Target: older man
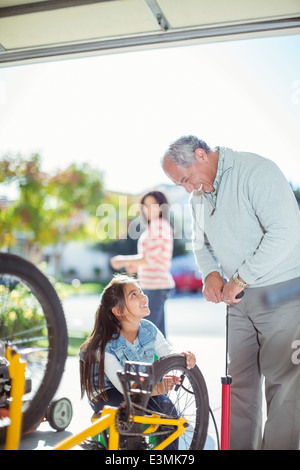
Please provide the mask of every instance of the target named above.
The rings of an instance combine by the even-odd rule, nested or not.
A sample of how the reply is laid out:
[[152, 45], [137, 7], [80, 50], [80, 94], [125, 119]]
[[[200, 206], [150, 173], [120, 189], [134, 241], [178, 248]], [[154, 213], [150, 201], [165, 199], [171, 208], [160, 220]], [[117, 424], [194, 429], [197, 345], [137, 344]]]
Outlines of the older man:
[[[218, 303], [224, 301], [229, 307], [229, 372], [232, 377], [231, 426], [231, 449], [299, 449], [300, 433], [300, 361], [295, 360], [295, 349], [300, 343], [300, 292], [287, 300], [285, 294], [294, 283], [300, 280], [300, 221], [299, 208], [289, 184], [277, 166], [271, 161], [255, 154], [240, 152], [221, 147], [210, 149], [206, 143], [194, 136], [184, 136], [171, 144], [163, 157], [162, 165], [167, 176], [176, 184], [184, 187], [192, 195], [190, 200], [193, 218], [195, 257], [204, 280], [203, 294], [207, 300]], [[262, 436], [262, 377], [264, 377], [267, 406], [267, 418]], [[274, 289], [279, 293], [279, 301], [271, 307], [267, 301]], [[198, 220], [198, 206], [203, 208], [204, 222]], [[245, 291], [242, 299], [235, 298], [240, 291]]]

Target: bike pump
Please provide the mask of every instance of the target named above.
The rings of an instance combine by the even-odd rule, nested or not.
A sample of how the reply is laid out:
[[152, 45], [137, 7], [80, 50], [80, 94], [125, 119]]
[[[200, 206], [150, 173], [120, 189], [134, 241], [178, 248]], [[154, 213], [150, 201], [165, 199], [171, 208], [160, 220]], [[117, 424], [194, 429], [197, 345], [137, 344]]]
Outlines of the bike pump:
[[[228, 373], [228, 333], [229, 311], [229, 307], [227, 304], [226, 309], [226, 351], [225, 372], [225, 376], [221, 378], [222, 388], [222, 401], [221, 424], [221, 450], [230, 450], [230, 411], [231, 393], [231, 389], [232, 377]], [[244, 293], [242, 290], [236, 297], [237, 299], [243, 297]]]

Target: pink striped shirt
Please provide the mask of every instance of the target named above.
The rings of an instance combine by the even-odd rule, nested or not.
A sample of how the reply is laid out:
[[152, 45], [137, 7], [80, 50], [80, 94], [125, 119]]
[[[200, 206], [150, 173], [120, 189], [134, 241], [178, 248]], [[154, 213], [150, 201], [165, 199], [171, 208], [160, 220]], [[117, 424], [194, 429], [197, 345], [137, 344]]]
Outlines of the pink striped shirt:
[[173, 288], [175, 284], [172, 276], [170, 272], [171, 261], [173, 253], [173, 232], [169, 222], [161, 218], [157, 218], [150, 222], [147, 229], [141, 234], [138, 243], [138, 253], [142, 255], [147, 261], [148, 264], [139, 267], [138, 272], [138, 277], [140, 285], [142, 289], [166, 289]]

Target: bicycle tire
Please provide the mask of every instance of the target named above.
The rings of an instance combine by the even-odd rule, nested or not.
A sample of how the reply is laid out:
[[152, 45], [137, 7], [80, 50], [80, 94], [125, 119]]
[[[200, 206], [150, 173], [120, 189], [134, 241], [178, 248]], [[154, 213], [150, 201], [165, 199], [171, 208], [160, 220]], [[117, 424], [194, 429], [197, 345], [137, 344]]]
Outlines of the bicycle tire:
[[180, 450], [202, 450], [206, 444], [209, 415], [209, 402], [207, 389], [205, 381], [201, 372], [196, 364], [192, 369], [187, 369], [185, 356], [181, 354], [173, 354], [163, 357], [154, 362], [153, 367], [154, 379], [154, 383], [159, 383], [165, 375], [173, 375], [180, 376], [185, 375], [177, 391], [174, 389], [166, 393], [173, 405], [178, 417], [184, 417], [187, 421], [189, 425], [186, 431], [179, 441]]
[[[52, 399], [55, 394], [61, 380], [67, 356], [68, 339], [66, 322], [62, 306], [56, 291], [47, 277], [32, 263], [16, 255], [5, 253], [0, 253], [0, 285], [5, 292], [5, 296], [17, 290], [16, 286], [26, 289], [26, 299], [30, 296], [30, 301], [36, 303], [44, 336], [48, 346], [43, 347], [43, 353], [40, 352], [39, 365], [43, 362], [41, 379], [37, 383], [37, 387], [33, 396], [28, 401], [24, 401], [22, 424], [22, 432], [25, 433], [38, 425]], [[6, 334], [2, 335], [0, 326], [0, 341], [9, 339], [12, 345], [16, 345], [18, 352], [22, 355], [22, 350], [27, 341], [31, 344], [37, 339], [30, 336], [32, 332], [30, 329], [20, 333], [12, 334], [12, 338], [7, 338]], [[1, 293], [0, 300], [0, 319], [6, 314], [4, 301]], [[11, 280], [13, 284], [7, 286], [7, 280]], [[6, 326], [2, 320], [3, 329]], [[22, 337], [24, 334], [25, 341]]]

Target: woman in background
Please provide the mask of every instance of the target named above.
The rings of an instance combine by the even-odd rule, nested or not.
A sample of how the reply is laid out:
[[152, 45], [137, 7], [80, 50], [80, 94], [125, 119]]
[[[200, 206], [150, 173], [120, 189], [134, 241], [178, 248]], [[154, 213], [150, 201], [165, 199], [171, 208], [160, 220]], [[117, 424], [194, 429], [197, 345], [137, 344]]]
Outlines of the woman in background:
[[130, 256], [116, 256], [111, 259], [111, 264], [114, 269], [118, 270], [125, 268], [128, 274], [132, 274], [137, 273], [139, 284], [141, 288], [149, 300], [149, 305], [150, 313], [149, 320], [153, 322], [166, 337], [165, 324], [165, 303], [175, 285], [173, 278], [170, 272], [171, 262], [173, 251], [173, 231], [169, 221], [169, 205], [167, 199], [163, 193], [156, 190], [145, 193], [140, 202], [141, 206], [141, 217], [146, 223], [146, 230], [143, 231], [138, 241], [138, 254]]

